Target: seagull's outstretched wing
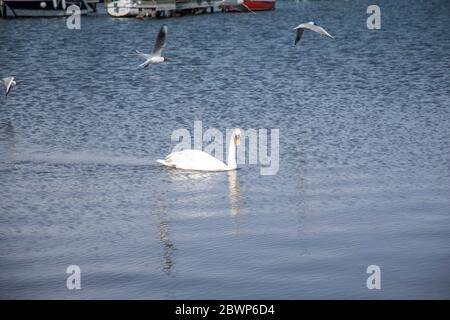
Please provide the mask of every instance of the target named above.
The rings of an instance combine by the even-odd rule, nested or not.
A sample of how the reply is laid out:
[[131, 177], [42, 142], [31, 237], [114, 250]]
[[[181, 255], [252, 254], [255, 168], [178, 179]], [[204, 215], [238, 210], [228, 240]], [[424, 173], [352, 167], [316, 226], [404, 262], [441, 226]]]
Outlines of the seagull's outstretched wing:
[[148, 54], [141, 52], [137, 50], [135, 50], [136, 54], [147, 60], [152, 57], [152, 54]]
[[317, 25], [309, 23], [305, 23], [307, 24], [303, 24], [303, 28], [308, 29], [317, 33], [324, 35], [333, 39], [335, 38], [329, 34], [325, 29]]
[[5, 95], [7, 96], [11, 89], [13, 84], [14, 78], [15, 77], [6, 77], [8, 78], [1, 79], [1, 81], [5, 87], [6, 89]]
[[161, 56], [163, 50], [166, 45], [166, 43], [168, 28], [165, 24], [161, 28], [157, 37], [153, 51], [153, 54], [157, 56]]
[[296, 36], [294, 44], [294, 46], [297, 45], [297, 44], [300, 40], [304, 31], [304, 29], [303, 28], [300, 28], [296, 29], [297, 33], [296, 31]]
[[139, 67], [143, 67], [146, 68], [151, 64], [151, 60], [146, 60], [145, 62], [139, 65]]

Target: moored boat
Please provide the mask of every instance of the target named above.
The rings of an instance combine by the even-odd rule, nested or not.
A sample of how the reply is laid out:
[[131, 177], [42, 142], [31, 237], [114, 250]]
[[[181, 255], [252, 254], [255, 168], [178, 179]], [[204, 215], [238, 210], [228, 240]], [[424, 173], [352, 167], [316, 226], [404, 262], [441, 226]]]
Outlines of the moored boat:
[[247, 7], [253, 11], [260, 11], [269, 10], [273, 10], [275, 7], [276, 0], [248, 0], [244, 1], [244, 3]]
[[137, 1], [127, 0], [118, 0], [116, 1], [109, 1], [105, 2], [105, 6], [108, 14], [114, 17], [131, 17], [136, 16], [143, 10], [141, 9], [140, 11], [139, 4], [141, 4]]
[[214, 8], [220, 0], [106, 0], [106, 8], [108, 14], [114, 17], [133, 17], [144, 18], [148, 17], [152, 18], [178, 16], [187, 13], [196, 14], [204, 13], [209, 9]]
[[186, 14], [201, 14], [209, 12], [221, 12], [219, 11], [232, 12], [240, 11], [243, 12], [269, 10], [274, 9], [276, 0], [105, 0], [105, 5], [108, 15], [115, 17], [128, 17], [147, 18], [170, 17], [178, 16]]
[[226, 11], [231, 12], [245, 12], [250, 10], [251, 11], [262, 11], [271, 10], [275, 9], [275, 6], [276, 0], [239, 0], [235, 3], [229, 3], [225, 0], [226, 6], [225, 4]]

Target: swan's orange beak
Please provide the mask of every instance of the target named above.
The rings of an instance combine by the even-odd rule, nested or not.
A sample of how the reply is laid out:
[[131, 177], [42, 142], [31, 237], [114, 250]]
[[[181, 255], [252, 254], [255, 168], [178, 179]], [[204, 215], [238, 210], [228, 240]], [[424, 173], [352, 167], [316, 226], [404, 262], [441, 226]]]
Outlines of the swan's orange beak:
[[240, 135], [236, 135], [238, 136], [235, 136], [235, 142], [236, 146], [239, 146], [240, 144]]

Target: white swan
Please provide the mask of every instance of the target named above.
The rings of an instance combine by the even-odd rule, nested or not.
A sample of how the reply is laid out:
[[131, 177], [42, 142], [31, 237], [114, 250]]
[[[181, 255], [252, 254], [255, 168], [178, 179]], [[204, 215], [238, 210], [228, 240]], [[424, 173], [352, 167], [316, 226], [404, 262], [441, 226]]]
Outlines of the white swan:
[[236, 146], [240, 145], [240, 138], [241, 134], [240, 129], [236, 128], [233, 131], [230, 141], [228, 152], [228, 165], [207, 153], [199, 150], [185, 150], [169, 154], [164, 160], [158, 160], [156, 161], [166, 166], [173, 167], [179, 169], [206, 171], [225, 171], [234, 170], [237, 168], [236, 159]]

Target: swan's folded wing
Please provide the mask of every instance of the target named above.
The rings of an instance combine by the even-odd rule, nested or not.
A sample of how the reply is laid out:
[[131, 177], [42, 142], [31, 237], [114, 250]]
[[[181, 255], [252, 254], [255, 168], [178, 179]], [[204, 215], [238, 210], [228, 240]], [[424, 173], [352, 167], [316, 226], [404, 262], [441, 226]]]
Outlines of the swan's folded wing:
[[181, 169], [192, 170], [215, 171], [222, 170], [226, 170], [227, 166], [223, 162], [219, 160], [207, 153], [199, 150], [182, 150], [184, 151], [175, 152], [168, 155], [165, 160], [157, 161], [167, 166], [175, 167]]

